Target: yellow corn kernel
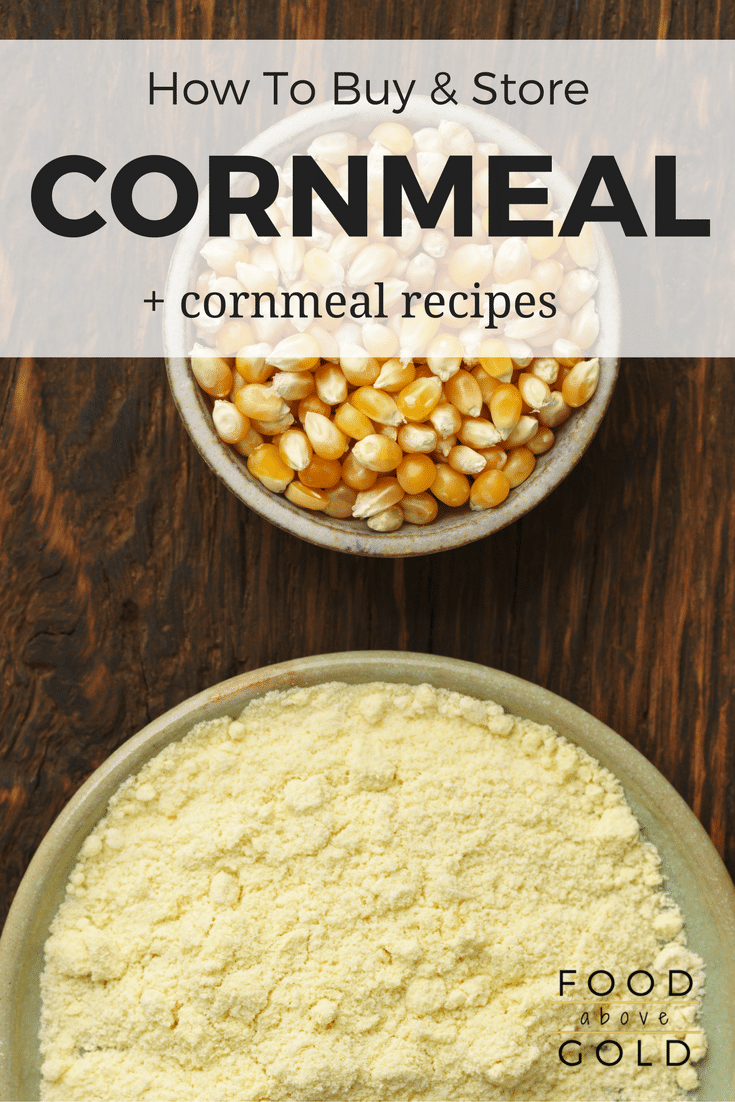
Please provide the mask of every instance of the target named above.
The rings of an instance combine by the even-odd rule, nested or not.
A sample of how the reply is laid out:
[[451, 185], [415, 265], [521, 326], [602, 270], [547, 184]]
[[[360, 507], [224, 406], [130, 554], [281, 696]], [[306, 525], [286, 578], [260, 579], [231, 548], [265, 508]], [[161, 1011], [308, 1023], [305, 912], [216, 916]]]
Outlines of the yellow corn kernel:
[[553, 445], [555, 438], [552, 429], [542, 426], [531, 440], [528, 442], [527, 446], [534, 455], [540, 455], [546, 453]]
[[386, 326], [373, 322], [369, 322], [363, 327], [362, 336], [365, 349], [370, 356], [380, 359], [386, 359], [394, 356], [398, 349], [399, 344], [397, 335]]
[[403, 458], [403, 453], [398, 443], [394, 441], [387, 436], [373, 433], [356, 442], [352, 449], [352, 454], [359, 463], [371, 470], [381, 473], [385, 473], [395, 470]]
[[484, 471], [486, 465], [485, 458], [477, 451], [465, 445], [457, 445], [450, 450], [448, 457], [449, 466], [454, 470], [467, 475], [476, 475]]
[[216, 345], [218, 350], [223, 357], [235, 357], [240, 349], [253, 343], [253, 333], [248, 323], [243, 320], [231, 319], [218, 332], [216, 338]]
[[559, 237], [559, 232], [563, 221], [557, 217], [547, 219], [552, 222], [553, 230], [553, 236], [533, 237], [528, 238], [528, 247], [532, 257], [537, 260], [541, 261], [547, 259], [555, 254], [563, 243], [563, 239]]
[[395, 155], [405, 155], [413, 148], [413, 137], [409, 129], [400, 123], [393, 121], [389, 121], [377, 125], [370, 135], [370, 140], [381, 145]]
[[460, 369], [445, 385], [444, 391], [447, 400], [453, 404], [464, 416], [478, 417], [481, 412], [483, 402], [482, 393], [479, 385], [475, 378], [466, 369]]
[[325, 459], [339, 459], [343, 455], [347, 445], [347, 439], [345, 435], [328, 417], [318, 413], [308, 412], [304, 420], [304, 428], [316, 454]]
[[505, 445], [508, 449], [528, 444], [537, 434], [539, 428], [538, 419], [534, 416], [524, 414], [505, 441]]
[[289, 428], [294, 422], [294, 418], [287, 406], [285, 414], [282, 417], [271, 420], [252, 419], [252, 426], [263, 435], [268, 436], [273, 436], [281, 434]]
[[545, 407], [550, 402], [550, 387], [543, 379], [532, 373], [522, 372], [519, 376], [516, 384], [522, 400], [529, 409], [537, 411]]
[[212, 397], [222, 399], [228, 397], [232, 389], [233, 381], [232, 372], [226, 361], [222, 358], [217, 356], [192, 356], [191, 361], [192, 372], [202, 390]]
[[462, 419], [461, 426], [457, 434], [460, 442], [468, 447], [476, 449], [488, 448], [500, 442], [501, 434], [495, 425], [485, 418], [477, 417], [467, 417]]
[[571, 410], [560, 391], [553, 391], [551, 394], [551, 400], [547, 406], [539, 412], [538, 419], [541, 425], [550, 428], [556, 428], [565, 422], [571, 414]]
[[275, 368], [266, 362], [266, 358], [270, 352], [270, 345], [264, 343], [244, 345], [237, 353], [235, 364], [238, 374], [248, 383], [263, 383], [274, 373]]
[[437, 467], [436, 476], [431, 487], [431, 493], [441, 502], [452, 507], [459, 507], [466, 503], [470, 494], [470, 482], [465, 475], [451, 468], [448, 464], [440, 463]]
[[438, 512], [438, 502], [430, 493], [425, 492], [417, 495], [406, 495], [401, 501], [400, 506], [406, 522], [417, 525], [426, 525], [435, 519]]
[[503, 469], [503, 473], [507, 478], [511, 487], [516, 487], [528, 478], [535, 468], [536, 457], [527, 447], [519, 447], [511, 450], [508, 454], [508, 459]]
[[351, 404], [370, 419], [386, 425], [396, 426], [403, 423], [404, 419], [395, 400], [388, 394], [383, 391], [377, 390], [370, 386], [362, 386], [353, 392], [350, 397]]
[[428, 455], [418, 453], [405, 456], [398, 466], [396, 472], [396, 476], [400, 485], [407, 494], [414, 495], [427, 491], [431, 486], [436, 476], [436, 465]]
[[379, 532], [390, 532], [395, 531], [402, 526], [404, 519], [404, 515], [400, 505], [396, 504], [376, 514], [372, 514], [367, 520], [367, 526], [372, 530]]
[[318, 455], [313, 455], [306, 467], [300, 471], [300, 481], [309, 488], [328, 489], [338, 484], [342, 476], [342, 470], [340, 462], [335, 459], [325, 459]]
[[494, 259], [492, 245], [481, 245], [471, 242], [454, 250], [449, 258], [447, 269], [450, 279], [459, 287], [469, 287], [474, 283], [483, 283], [492, 272]]
[[598, 262], [598, 254], [594, 239], [594, 233], [591, 223], [585, 223], [578, 237], [568, 237], [564, 239], [569, 254], [574, 263], [580, 267], [594, 269]]
[[306, 435], [301, 429], [293, 429], [289, 428], [283, 433], [278, 441], [279, 454], [285, 463], [294, 470], [303, 471], [309, 464], [313, 455], [313, 450], [311, 444]]
[[488, 375], [503, 382], [510, 382], [513, 370], [513, 362], [504, 343], [496, 339], [488, 339], [481, 344], [476, 353], [476, 357], [480, 365]]
[[390, 358], [384, 362], [380, 369], [380, 373], [373, 385], [375, 389], [384, 391], [395, 394], [414, 381], [416, 374], [415, 366], [412, 361], [404, 362], [396, 358]]
[[575, 366], [579, 361], [584, 359], [584, 353], [582, 349], [571, 341], [567, 339], [558, 339], [552, 346], [552, 351], [553, 355], [562, 367], [571, 368]]
[[324, 416], [329, 417], [331, 410], [329, 406], [320, 399], [316, 393], [312, 393], [300, 401], [297, 408], [297, 416], [299, 421], [303, 424], [308, 413], [316, 413]]
[[345, 519], [352, 516], [352, 510], [356, 501], [357, 496], [356, 491], [347, 486], [344, 482], [340, 482], [334, 487], [325, 491], [329, 499], [329, 502], [325, 510], [326, 514], [334, 518]]
[[347, 380], [338, 366], [333, 363], [325, 363], [316, 369], [314, 376], [316, 387], [316, 391], [321, 400], [330, 406], [337, 405], [345, 401], [347, 397], [348, 389]]
[[215, 400], [213, 412], [213, 423], [220, 438], [226, 443], [233, 444], [237, 443], [245, 437], [251, 428], [250, 419], [242, 414], [231, 402], [220, 400]]
[[565, 377], [562, 387], [562, 395], [568, 406], [577, 408], [585, 404], [593, 395], [598, 385], [600, 372], [599, 358], [578, 362]]
[[428, 365], [433, 374], [443, 381], [447, 381], [459, 370], [464, 354], [463, 346], [457, 337], [449, 334], [439, 334], [431, 342], [428, 348], [426, 357]]
[[242, 387], [235, 396], [235, 403], [239, 411], [252, 419], [260, 421], [273, 421], [284, 417], [289, 411], [285, 402], [272, 388], [261, 383], [254, 383]]
[[315, 389], [314, 375], [309, 372], [287, 372], [277, 371], [272, 380], [272, 389], [286, 401], [299, 401], [313, 393]]
[[326, 492], [319, 489], [308, 487], [297, 481], [292, 481], [286, 488], [285, 495], [291, 502], [300, 507], [313, 511], [325, 511], [329, 504], [329, 498]]
[[418, 378], [400, 391], [397, 398], [397, 405], [402, 417], [409, 421], [422, 422], [426, 420], [441, 400], [442, 396], [442, 385], [441, 380], [431, 374], [430, 377]]
[[499, 386], [504, 385], [499, 379], [489, 376], [482, 366], [478, 365], [472, 369], [471, 373], [473, 377], [479, 385], [482, 398], [485, 405], [489, 406], [492, 395]]
[[375, 431], [371, 420], [366, 414], [357, 409], [349, 402], [344, 402], [336, 411], [334, 417], [334, 423], [346, 436], [356, 440], [361, 440]]
[[489, 408], [492, 420], [500, 432], [502, 437], [506, 439], [518, 423], [522, 413], [522, 401], [521, 396], [517, 388], [511, 384], [501, 384], [490, 397]]
[[400, 427], [397, 436], [397, 441], [405, 453], [422, 453], [429, 454], [435, 450], [438, 440], [438, 434], [434, 428], [425, 424], [409, 423]]
[[349, 384], [359, 387], [373, 385], [380, 373], [380, 366], [377, 359], [366, 352], [364, 348], [357, 345], [345, 345], [340, 350], [340, 367]]
[[485, 459], [485, 470], [497, 469], [500, 470], [504, 467], [507, 461], [507, 453], [500, 447], [494, 446], [489, 448], [479, 449], [480, 453]]
[[294, 477], [294, 471], [283, 462], [276, 446], [270, 443], [264, 443], [254, 449], [247, 460], [248, 471], [268, 489], [276, 493], [282, 493]]
[[483, 510], [495, 507], [501, 504], [508, 496], [511, 486], [510, 482], [504, 471], [497, 469], [489, 469], [480, 474], [473, 482], [470, 493], [470, 507], [472, 511]]
[[344, 281], [344, 268], [337, 260], [322, 249], [314, 248], [305, 253], [303, 266], [306, 276], [316, 284], [326, 287], [332, 287]]
[[359, 492], [369, 490], [377, 480], [377, 472], [373, 471], [359, 463], [352, 452], [348, 452], [342, 463], [342, 479], [349, 488]]
[[256, 448], [264, 443], [264, 437], [251, 426], [249, 431], [244, 438], [234, 445], [235, 450], [245, 457], [249, 457]]
[[280, 370], [293, 371], [312, 370], [318, 366], [320, 361], [319, 348], [314, 338], [305, 333], [296, 333], [288, 336], [279, 342], [267, 358], [268, 363]]
[[404, 491], [394, 476], [385, 476], [377, 479], [373, 486], [368, 490], [358, 493], [355, 505], [353, 509], [353, 516], [361, 518], [368, 518], [400, 502], [404, 495]]
[[443, 401], [436, 405], [429, 415], [428, 419], [439, 437], [445, 438], [457, 434], [462, 424], [462, 417], [459, 411], [449, 402]]

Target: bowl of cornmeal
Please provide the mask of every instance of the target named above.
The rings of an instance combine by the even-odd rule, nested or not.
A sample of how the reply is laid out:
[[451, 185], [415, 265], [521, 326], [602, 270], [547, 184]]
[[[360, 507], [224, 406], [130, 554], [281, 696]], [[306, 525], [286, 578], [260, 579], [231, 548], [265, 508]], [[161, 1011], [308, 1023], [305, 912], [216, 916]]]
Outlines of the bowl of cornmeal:
[[628, 743], [581, 709], [526, 681], [470, 663], [428, 655], [372, 651], [310, 657], [243, 674], [200, 694], [160, 717], [115, 752], [78, 792], [40, 846], [15, 898], [0, 944], [0, 1097], [4, 1099], [294, 1100], [532, 1099], [723, 1100], [735, 1098], [735, 1042], [727, 1024], [735, 990], [735, 891], [705, 830], [664, 778]]

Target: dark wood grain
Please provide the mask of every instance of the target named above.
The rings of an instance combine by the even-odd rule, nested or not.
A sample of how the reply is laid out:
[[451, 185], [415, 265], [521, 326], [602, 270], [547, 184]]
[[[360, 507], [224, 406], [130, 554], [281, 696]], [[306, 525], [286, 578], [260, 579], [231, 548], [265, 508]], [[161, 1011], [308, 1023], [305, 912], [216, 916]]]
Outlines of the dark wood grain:
[[[463, 657], [516, 673], [575, 701], [628, 738], [670, 779], [695, 811], [735, 873], [734, 559], [735, 371], [730, 361], [627, 361], [601, 431], [572, 476], [528, 517], [493, 537], [457, 551], [406, 561], [358, 559], [310, 546], [268, 525], [227, 493], [200, 459], [177, 417], [161, 361], [3, 361], [0, 373], [0, 922], [39, 840], [73, 792], [116, 747], [152, 718], [199, 690], [238, 672], [296, 656], [344, 649], [399, 648]], [[271, 6], [164, 3], [74, 4], [0, 1], [0, 26], [8, 37], [632, 37], [725, 38], [732, 33], [733, 11], [723, 4], [537, 3], [385, 5], [291, 2]]]

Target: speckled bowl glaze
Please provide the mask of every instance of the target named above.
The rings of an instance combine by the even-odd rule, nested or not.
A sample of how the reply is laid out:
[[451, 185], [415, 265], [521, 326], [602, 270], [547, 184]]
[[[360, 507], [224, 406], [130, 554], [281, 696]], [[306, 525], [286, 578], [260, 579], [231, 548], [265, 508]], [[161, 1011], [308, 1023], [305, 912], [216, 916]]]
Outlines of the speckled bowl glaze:
[[[593, 399], [558, 430], [556, 442], [549, 452], [539, 457], [533, 474], [497, 508], [473, 513], [467, 505], [460, 509], [444, 509], [438, 520], [424, 527], [407, 524], [394, 533], [373, 532], [364, 520], [339, 520], [298, 508], [283, 496], [270, 493], [248, 472], [245, 460], [220, 440], [213, 426], [210, 402], [193, 379], [187, 360], [170, 354], [172, 349], [192, 346], [193, 337], [186, 337], [185, 318], [169, 304], [179, 303], [194, 281], [202, 263], [199, 251], [207, 239], [208, 200], [205, 192], [196, 215], [179, 237], [171, 262], [165, 296], [164, 339], [170, 385], [183, 422], [205, 462], [239, 499], [272, 523], [312, 543], [354, 554], [391, 557], [420, 555], [453, 548], [477, 540], [519, 519], [548, 495], [576, 465], [596, 433], [609, 402], [618, 372], [618, 359], [601, 359], [601, 378]], [[275, 124], [239, 152], [281, 163], [296, 144], [303, 150], [318, 134], [338, 128], [367, 134], [377, 122], [375, 115], [357, 109], [340, 111], [337, 121], [333, 105], [327, 104], [303, 110]], [[594, 227], [599, 262], [595, 272], [599, 285], [596, 297], [601, 324], [601, 336], [613, 343], [620, 330], [620, 298], [612, 259], [601, 229]], [[451, 118], [469, 127], [480, 141], [496, 142], [507, 155], [542, 154], [535, 144], [504, 123], [472, 108], [458, 106]], [[428, 99], [416, 96], [400, 118], [411, 129], [438, 124], [443, 117]], [[574, 193], [574, 186], [557, 168], [554, 177], [554, 197], [558, 206], [568, 206]], [[539, 178], [550, 185], [550, 177], [542, 173]]]
[[433, 685], [501, 703], [508, 711], [551, 726], [591, 754], [621, 779], [629, 802], [647, 837], [659, 849], [670, 892], [684, 910], [689, 945], [704, 958], [707, 969], [707, 988], [703, 1016], [711, 1051], [700, 1066], [701, 1088], [688, 1097], [709, 1102], [730, 1102], [735, 1096], [735, 1036], [730, 1024], [735, 992], [735, 889], [710, 839], [689, 808], [659, 772], [625, 740], [580, 708], [537, 686], [513, 676], [472, 663], [437, 656], [397, 652], [349, 652], [298, 659], [240, 675], [195, 696], [154, 721], [116, 751], [79, 790], [51, 828], [32, 861], [15, 897], [0, 943], [0, 1101], [38, 1100], [41, 1063], [37, 1040], [40, 1016], [39, 979], [43, 964], [43, 947], [82, 843], [106, 811], [108, 801], [122, 783], [171, 742], [184, 736], [197, 722], [238, 713], [252, 699], [267, 692], [334, 681], [357, 683], [375, 680]]

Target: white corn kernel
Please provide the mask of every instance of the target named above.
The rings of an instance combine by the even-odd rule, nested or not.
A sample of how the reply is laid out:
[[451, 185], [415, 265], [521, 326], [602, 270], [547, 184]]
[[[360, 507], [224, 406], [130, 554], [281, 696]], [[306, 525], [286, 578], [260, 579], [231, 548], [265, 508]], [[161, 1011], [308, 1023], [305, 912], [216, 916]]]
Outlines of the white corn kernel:
[[382, 279], [389, 275], [395, 263], [398, 254], [392, 247], [384, 244], [370, 244], [360, 251], [352, 262], [347, 273], [347, 283], [353, 287], [361, 287]]
[[542, 380], [550, 387], [556, 382], [558, 376], [559, 364], [556, 359], [549, 357], [541, 357], [533, 360], [528, 369], [530, 373]]
[[412, 135], [408, 128], [397, 122], [392, 121], [379, 124], [370, 134], [370, 140], [379, 143], [393, 155], [405, 155], [413, 148], [414, 140]]
[[531, 256], [527, 244], [519, 237], [510, 237], [500, 245], [495, 256], [494, 272], [497, 283], [506, 284], [519, 279], [524, 279], [529, 275], [531, 268]]
[[440, 402], [431, 412], [428, 419], [440, 438], [454, 436], [458, 433], [462, 423], [462, 416], [459, 410], [449, 402]]
[[232, 403], [221, 400], [215, 400], [212, 417], [217, 432], [221, 439], [227, 443], [236, 443], [245, 437], [250, 427], [249, 421]]
[[429, 454], [436, 449], [438, 441], [438, 434], [435, 428], [424, 424], [409, 423], [400, 427], [397, 434], [397, 442], [406, 454]]
[[378, 479], [371, 489], [358, 493], [356, 501], [352, 511], [352, 515], [359, 518], [368, 518], [400, 502], [404, 495], [404, 492], [394, 475]]
[[565, 422], [569, 417], [571, 413], [571, 409], [565, 401], [561, 392], [554, 390], [551, 394], [551, 399], [548, 405], [538, 413], [538, 419], [541, 425], [550, 428], [555, 428]]
[[298, 401], [306, 397], [314, 391], [314, 378], [310, 372], [295, 372], [277, 371], [272, 380], [272, 389], [282, 398], [286, 401]]
[[304, 256], [303, 263], [304, 272], [309, 279], [322, 286], [329, 287], [340, 284], [344, 281], [344, 268], [333, 256], [321, 249], [315, 248], [308, 251]]
[[564, 277], [558, 297], [561, 308], [569, 315], [575, 314], [594, 294], [598, 286], [598, 280], [587, 268], [577, 268], [567, 273]]
[[552, 353], [558, 362], [563, 367], [573, 367], [579, 360], [584, 359], [584, 353], [582, 349], [571, 341], [567, 339], [555, 341], [552, 347]]
[[298, 276], [304, 261], [305, 253], [303, 241], [298, 238], [282, 236], [274, 240], [272, 248], [273, 255], [278, 265], [288, 281], [293, 282]]
[[402, 219], [400, 236], [392, 239], [395, 248], [401, 257], [409, 257], [419, 246], [421, 242], [423, 231], [415, 217], [407, 217]]
[[329, 501], [325, 513], [333, 518], [344, 519], [348, 518], [352, 516], [352, 510], [356, 501], [357, 493], [345, 484], [341, 482], [336, 486], [326, 490]]
[[438, 229], [434, 229], [423, 232], [422, 245], [423, 250], [426, 254], [434, 259], [441, 259], [446, 255], [449, 245], [449, 241], [446, 235]]
[[429, 291], [433, 286], [437, 270], [436, 261], [426, 253], [420, 252], [410, 260], [405, 276], [411, 290], [425, 293]]
[[242, 241], [227, 237], [211, 238], [200, 251], [207, 264], [220, 276], [235, 276], [236, 272], [235, 266], [237, 262], [246, 262], [248, 258], [248, 250]]
[[485, 469], [486, 463], [485, 457], [473, 449], [465, 445], [457, 445], [450, 450], [448, 457], [449, 464], [452, 469], [466, 475], [472, 475], [481, 473]]
[[396, 504], [380, 512], [369, 517], [367, 521], [368, 527], [377, 532], [390, 532], [395, 531], [401, 527], [404, 520], [404, 516], [400, 505]]
[[322, 364], [315, 372], [314, 376], [316, 387], [316, 392], [322, 401], [331, 406], [340, 404], [346, 400], [348, 391], [348, 386], [346, 378], [338, 366], [332, 363]]
[[251, 294], [255, 292], [276, 294], [277, 288], [277, 281], [272, 274], [250, 263], [237, 263], [235, 266], [237, 279], [244, 289]]
[[460, 246], [450, 257], [448, 265], [448, 274], [455, 284], [460, 287], [469, 287], [476, 282], [482, 284], [493, 270], [494, 256], [492, 246], [471, 243]]
[[364, 325], [362, 332], [363, 345], [368, 354], [379, 359], [389, 359], [395, 356], [399, 346], [398, 338], [396, 334], [386, 326], [375, 322], [369, 322]]
[[599, 335], [600, 321], [596, 306], [593, 300], [588, 300], [573, 317], [568, 336], [569, 340], [585, 350], [591, 347]]
[[316, 341], [305, 333], [297, 333], [289, 336], [280, 341], [267, 358], [266, 362], [280, 370], [287, 371], [312, 370], [318, 364], [320, 356]]
[[354, 155], [357, 150], [357, 138], [350, 133], [339, 131], [321, 135], [314, 139], [307, 150], [308, 155], [326, 162], [331, 165], [339, 165], [346, 164], [349, 156]]
[[464, 353], [464, 350], [460, 341], [457, 337], [446, 334], [439, 334], [430, 343], [426, 353], [427, 363], [431, 371], [442, 381], [446, 381], [454, 375], [460, 368]]
[[524, 403], [532, 410], [538, 411], [548, 405], [551, 399], [551, 394], [549, 386], [542, 378], [530, 373], [521, 373], [517, 382], [517, 386]]
[[465, 126], [456, 122], [442, 121], [438, 128], [438, 137], [443, 151], [448, 155], [472, 156], [475, 144], [471, 131]]
[[434, 188], [445, 167], [447, 160], [446, 154], [438, 152], [419, 152], [417, 156], [417, 174], [420, 181], [424, 186]]
[[565, 237], [565, 244], [568, 252], [573, 262], [581, 267], [593, 269], [598, 265], [598, 255], [595, 243], [592, 225], [587, 221], [578, 237]]
[[529, 415], [522, 415], [519, 421], [506, 440], [505, 444], [508, 448], [512, 448], [525, 445], [535, 437], [539, 428], [538, 420], [534, 417]]
[[457, 434], [461, 443], [475, 449], [491, 447], [501, 441], [502, 435], [495, 425], [490, 421], [481, 417], [467, 417], [462, 420], [461, 426]]
[[308, 467], [313, 455], [313, 450], [307, 436], [302, 430], [289, 428], [283, 434], [278, 443], [279, 452], [285, 463], [295, 471], [301, 471]]

